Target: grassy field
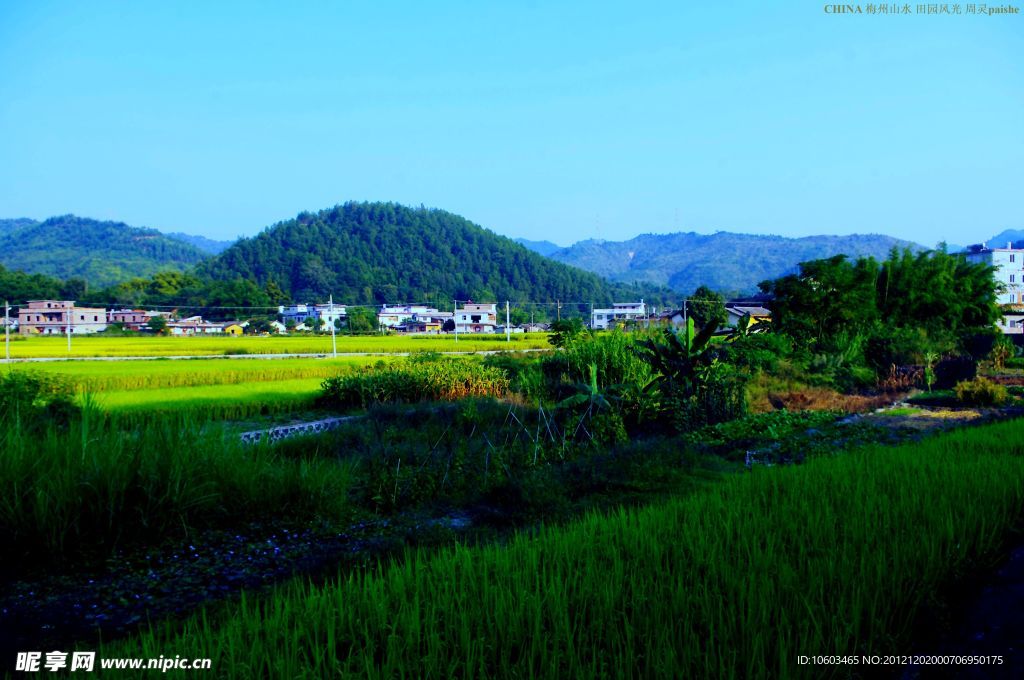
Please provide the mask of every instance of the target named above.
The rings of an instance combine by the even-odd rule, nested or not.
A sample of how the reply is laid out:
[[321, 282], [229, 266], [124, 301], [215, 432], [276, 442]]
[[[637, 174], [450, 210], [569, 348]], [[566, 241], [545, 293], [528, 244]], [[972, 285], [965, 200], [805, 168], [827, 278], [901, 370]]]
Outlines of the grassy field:
[[[104, 337], [83, 335], [72, 338], [72, 352], [67, 352], [67, 340], [62, 337], [15, 337], [10, 345], [12, 359], [41, 358], [147, 356], [190, 356], [268, 354], [330, 354], [333, 348], [330, 335], [313, 336], [173, 337], [159, 336]], [[521, 334], [512, 336], [510, 343], [506, 343], [504, 335], [460, 335], [457, 343], [454, 336], [337, 336], [338, 353], [391, 353], [441, 351], [478, 351], [512, 349], [548, 349], [547, 334]]]
[[211, 657], [217, 677], [614, 677], [623, 673], [637, 677], [791, 678], [846, 674], [850, 669], [797, 666], [799, 654], [893, 654], [907, 651], [914, 623], [938, 589], [990, 560], [1021, 518], [1024, 501], [1024, 420], [953, 433], [896, 448], [869, 447], [845, 456], [819, 459], [802, 466], [756, 470], [668, 503], [589, 516], [564, 528], [547, 528], [500, 545], [452, 548], [438, 553], [411, 552], [404, 561], [345, 576], [324, 586], [298, 580], [266, 597], [248, 597], [222, 611], [195, 616], [183, 627], [164, 624], [141, 637], [103, 647], [101, 655]]
[[156, 417], [147, 419], [146, 426], [127, 431], [87, 410], [84, 417], [60, 428], [48, 425], [43, 433], [32, 433], [0, 417], [0, 536], [13, 566], [23, 560], [74, 564], [87, 555], [108, 553], [115, 545], [186, 535], [189, 531], [252, 519], [292, 517], [335, 517], [346, 508], [352, 468], [341, 461], [285, 457], [265, 445], [244, 445], [231, 433], [203, 427], [203, 422], [183, 417]]
[[134, 390], [112, 391], [96, 394], [93, 398], [96, 406], [112, 414], [191, 414], [203, 419], [236, 419], [290, 412], [312, 407], [314, 399], [321, 393], [322, 378], [302, 378], [297, 379], [186, 387], [166, 388], [158, 390]]
[[240, 359], [234, 360], [212, 359], [175, 360], [50, 362], [12, 365], [12, 370], [38, 372], [61, 377], [81, 390], [95, 392], [257, 383], [308, 378], [324, 378], [346, 373], [361, 367], [394, 360], [388, 357], [356, 357], [323, 358]]

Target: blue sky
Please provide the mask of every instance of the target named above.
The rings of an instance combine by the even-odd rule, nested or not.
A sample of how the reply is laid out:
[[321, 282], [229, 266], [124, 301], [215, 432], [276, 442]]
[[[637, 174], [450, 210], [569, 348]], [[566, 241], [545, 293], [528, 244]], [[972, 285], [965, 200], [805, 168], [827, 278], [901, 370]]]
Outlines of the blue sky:
[[19, 2], [0, 0], [0, 217], [76, 214], [222, 238], [253, 234], [273, 222], [349, 200], [387, 200], [445, 208], [506, 235], [568, 243], [585, 238], [625, 239], [644, 232], [724, 230], [797, 236], [821, 233], [882, 232], [928, 244], [980, 240], [1006, 228], [1024, 228], [1024, 16], [833, 16], [818, 2], [649, 3], [465, 2]]

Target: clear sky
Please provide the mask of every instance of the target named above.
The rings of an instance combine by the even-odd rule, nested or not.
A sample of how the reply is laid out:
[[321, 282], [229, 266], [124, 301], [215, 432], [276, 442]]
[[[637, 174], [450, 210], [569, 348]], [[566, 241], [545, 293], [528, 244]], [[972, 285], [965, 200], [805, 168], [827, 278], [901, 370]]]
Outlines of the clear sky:
[[978, 241], [1006, 228], [1024, 228], [1024, 16], [828, 15], [822, 2], [787, 1], [731, 2], [403, 2], [339, 0], [328, 2], [61, 2], [0, 0], [0, 217], [75, 214], [221, 238], [251, 235], [273, 222], [349, 200], [387, 200], [445, 208], [506, 235], [568, 243], [583, 238], [625, 239], [644, 232], [725, 230], [790, 235], [878, 231], [924, 243]]

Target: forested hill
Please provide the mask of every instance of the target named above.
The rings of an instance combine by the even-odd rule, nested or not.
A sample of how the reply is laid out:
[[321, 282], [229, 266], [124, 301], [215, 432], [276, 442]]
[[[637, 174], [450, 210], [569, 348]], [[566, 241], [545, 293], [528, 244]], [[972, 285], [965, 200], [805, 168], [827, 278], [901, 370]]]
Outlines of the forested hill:
[[377, 303], [406, 301], [447, 303], [452, 299], [535, 301], [591, 301], [602, 304], [642, 297], [658, 302], [667, 291], [650, 286], [640, 289], [628, 285], [611, 283], [593, 274], [549, 260], [506, 238], [499, 236], [459, 216], [437, 209], [411, 208], [391, 203], [349, 203], [315, 213], [302, 212], [294, 219], [271, 226], [257, 236], [238, 241], [219, 256], [200, 265], [199, 273], [223, 280], [241, 277], [265, 286], [272, 282], [284, 290], [292, 300], [322, 300], [328, 295], [349, 303]]
[[118, 222], [105, 222], [67, 215], [39, 222], [28, 221], [15, 228], [0, 231], [0, 263], [12, 269], [62, 278], [82, 278], [93, 288], [111, 285], [131, 278], [148, 276], [161, 271], [185, 271], [207, 256], [194, 246], [168, 237], [154, 229], [132, 227]]
[[11, 233], [24, 228], [38, 224], [38, 221], [28, 218], [16, 218], [12, 219], [0, 219], [0, 236]]
[[197, 235], [187, 234], [179, 232], [166, 232], [166, 236], [179, 241], [190, 244], [194, 246], [205, 254], [216, 255], [221, 253], [234, 243], [234, 241], [224, 240], [217, 240]]
[[797, 238], [719, 232], [708, 235], [693, 233], [647, 234], [622, 242], [587, 240], [549, 254], [549, 258], [619, 281], [640, 281], [669, 287], [686, 295], [702, 284], [722, 292], [743, 294], [756, 291], [759, 282], [794, 272], [800, 262], [841, 254], [884, 258], [893, 247], [921, 249], [921, 245], [878, 234], [838, 236], [825, 235]]

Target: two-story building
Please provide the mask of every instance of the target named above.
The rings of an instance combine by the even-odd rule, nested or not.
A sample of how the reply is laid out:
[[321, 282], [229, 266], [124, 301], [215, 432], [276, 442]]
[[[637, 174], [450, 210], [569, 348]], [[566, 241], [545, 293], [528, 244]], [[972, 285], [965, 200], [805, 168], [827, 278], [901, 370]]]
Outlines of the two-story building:
[[497, 304], [485, 304], [468, 302], [455, 312], [455, 325], [457, 333], [494, 333], [497, 325]]
[[429, 321], [441, 313], [437, 309], [423, 305], [390, 305], [384, 304], [377, 314], [378, 326], [384, 328], [396, 328], [405, 324], [410, 321]]
[[315, 327], [315, 321], [319, 319], [323, 320], [325, 328], [329, 329], [331, 325], [342, 321], [347, 318], [346, 305], [338, 304], [323, 303], [325, 304], [297, 304], [286, 306], [279, 306], [278, 311], [282, 323], [286, 324], [290, 321], [296, 326], [301, 326], [309, 319], [313, 319], [314, 324], [306, 324], [311, 328]]
[[631, 321], [638, 321], [647, 317], [647, 307], [642, 299], [638, 302], [614, 303], [612, 308], [596, 308], [592, 310], [591, 329], [600, 330], [611, 328], [620, 323]]
[[128, 330], [137, 331], [143, 331], [148, 330], [148, 325], [149, 321], [156, 317], [160, 317], [167, 321], [171, 319], [173, 315], [171, 312], [163, 311], [132, 309], [121, 309], [107, 311], [107, 320], [109, 324], [119, 324]]
[[81, 334], [96, 333], [104, 330], [108, 327], [106, 308], [76, 307], [74, 301], [34, 300], [19, 309], [18, 320], [19, 334], [24, 335], [42, 334], [46, 335]]

